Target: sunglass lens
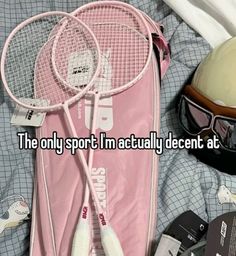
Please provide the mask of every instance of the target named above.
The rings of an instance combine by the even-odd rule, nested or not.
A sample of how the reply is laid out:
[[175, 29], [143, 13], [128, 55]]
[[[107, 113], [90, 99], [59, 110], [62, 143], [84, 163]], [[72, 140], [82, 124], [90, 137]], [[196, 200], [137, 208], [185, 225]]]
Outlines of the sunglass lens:
[[203, 109], [198, 108], [196, 105], [189, 101], [184, 97], [183, 97], [180, 103], [179, 116], [181, 124], [186, 131], [190, 134], [192, 135], [196, 135], [200, 133], [203, 129], [209, 127], [211, 120], [211, 115], [203, 110]]
[[232, 119], [217, 117], [215, 120], [214, 129], [218, 136], [220, 140], [222, 145], [226, 148], [230, 149], [231, 150], [236, 150], [236, 120]]

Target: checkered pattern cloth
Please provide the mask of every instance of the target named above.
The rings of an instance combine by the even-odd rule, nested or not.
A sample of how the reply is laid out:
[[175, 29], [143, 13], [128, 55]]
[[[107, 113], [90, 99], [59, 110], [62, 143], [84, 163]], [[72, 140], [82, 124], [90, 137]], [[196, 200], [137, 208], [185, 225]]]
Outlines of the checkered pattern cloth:
[[[236, 178], [219, 172], [198, 161], [185, 150], [165, 150], [160, 158], [158, 194], [158, 210], [156, 236], [157, 240], [166, 227], [173, 219], [186, 210], [191, 209], [208, 221], [225, 212], [235, 209], [229, 205], [218, 205], [217, 192], [220, 185], [224, 184], [234, 192], [236, 188]], [[178, 94], [181, 88], [185, 85], [199, 63], [210, 50], [209, 44], [191, 29], [168, 7], [160, 0], [133, 0], [128, 2], [147, 13], [151, 18], [162, 23], [165, 28], [164, 34], [170, 43], [172, 54], [172, 59], [170, 67], [163, 81], [161, 91], [161, 136], [165, 138], [170, 130], [174, 135], [179, 138], [182, 134], [175, 108]], [[18, 150], [18, 139], [16, 133], [26, 129], [10, 126], [10, 119], [13, 112], [13, 104], [0, 85], [0, 201], [12, 195], [23, 195], [31, 209], [34, 172], [34, 151]], [[8, 1], [0, 0], [0, 47], [2, 47], [6, 37], [17, 24], [33, 15], [47, 11], [58, 10], [70, 12], [87, 2], [78, 0], [23, 0], [19, 1], [13, 0]], [[6, 229], [0, 237], [0, 256], [19, 256], [28, 255], [30, 227], [29, 221], [15, 228]], [[0, 215], [4, 214], [12, 201], [11, 199], [0, 202]], [[33, 135], [33, 130], [27, 129]]]

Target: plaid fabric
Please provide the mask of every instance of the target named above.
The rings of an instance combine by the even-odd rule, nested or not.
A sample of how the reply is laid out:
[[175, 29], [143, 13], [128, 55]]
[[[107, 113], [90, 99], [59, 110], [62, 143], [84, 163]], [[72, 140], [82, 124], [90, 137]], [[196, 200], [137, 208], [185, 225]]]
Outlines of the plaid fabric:
[[[171, 222], [182, 213], [190, 209], [192, 210], [206, 221], [210, 221], [223, 213], [236, 210], [234, 206], [229, 204], [220, 205], [217, 194], [219, 187], [223, 184], [227, 186], [232, 192], [236, 192], [236, 177], [218, 171], [198, 161], [194, 156], [189, 154], [187, 150], [165, 150], [160, 159], [158, 194], [159, 201], [158, 207], [157, 239], [167, 226]], [[187, 25], [173, 12], [169, 12], [165, 10], [166, 15], [162, 20], [165, 30], [165, 35], [170, 43], [172, 55], [172, 62], [162, 84], [161, 95], [161, 137], [167, 137], [169, 131], [172, 131], [173, 135], [178, 138], [182, 136], [183, 132], [179, 125], [178, 116], [176, 112], [176, 106], [179, 93], [183, 86], [189, 82], [198, 64], [206, 55], [210, 51], [210, 47], [206, 41], [196, 33]], [[167, 9], [164, 6], [163, 10]]]
[[[158, 218], [156, 234], [157, 240], [161, 233], [172, 220], [187, 209], [191, 209], [208, 221], [225, 212], [234, 209], [229, 205], [219, 206], [216, 193], [220, 184], [224, 184], [232, 190], [236, 192], [236, 178], [219, 172], [199, 162], [185, 150], [165, 150], [160, 159], [158, 197]], [[132, 0], [127, 2], [141, 9], [155, 20], [161, 22], [165, 28], [165, 36], [170, 42], [172, 53], [172, 61], [167, 74], [162, 84], [161, 95], [161, 136], [165, 138], [170, 130], [176, 136], [181, 136], [182, 132], [179, 126], [175, 107], [178, 94], [204, 56], [209, 52], [210, 48], [203, 38], [202, 38], [192, 30], [160, 0]], [[13, 105], [9, 98], [3, 91], [1, 84], [0, 89], [0, 201], [12, 195], [23, 195], [31, 208], [34, 171], [34, 151], [18, 150], [18, 139], [16, 133], [26, 129], [10, 126], [10, 119], [13, 112]], [[0, 0], [0, 47], [2, 47], [6, 37], [17, 24], [33, 15], [47, 11], [58, 10], [70, 12], [88, 1], [65, 0], [39, 0], [23, 0], [19, 1], [13, 0], [8, 1]], [[30, 223], [27, 222], [15, 228], [6, 229], [0, 237], [0, 256], [28, 255], [29, 243]], [[11, 199], [0, 203], [0, 214], [4, 213], [12, 202]], [[34, 131], [27, 128], [32, 134]]]

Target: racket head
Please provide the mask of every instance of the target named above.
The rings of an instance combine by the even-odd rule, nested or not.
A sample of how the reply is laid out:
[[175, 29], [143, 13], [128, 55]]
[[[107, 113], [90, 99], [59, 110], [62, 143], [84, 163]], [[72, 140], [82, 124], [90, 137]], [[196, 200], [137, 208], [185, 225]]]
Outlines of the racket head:
[[[118, 1], [97, 1], [86, 4], [72, 12], [73, 15], [77, 17], [89, 26], [97, 39], [102, 53], [100, 77], [96, 81], [94, 87], [86, 93], [89, 94], [94, 94], [94, 92], [99, 92], [102, 96], [111, 95], [122, 91], [130, 87], [142, 78], [148, 67], [151, 59], [153, 47], [152, 37], [149, 24], [140, 11], [131, 5]], [[55, 28], [52, 32], [50, 36], [57, 34], [59, 28]], [[112, 84], [107, 80], [112, 78]], [[127, 72], [130, 72], [130, 77], [127, 76]], [[129, 30], [131, 41], [128, 35]], [[130, 55], [131, 59], [126, 58]], [[117, 44], [120, 44], [119, 50]], [[136, 64], [135, 68], [131, 67]], [[110, 44], [112, 40], [114, 44]]]
[[[102, 71], [93, 89], [98, 92], [103, 96], [113, 95], [127, 89], [143, 77], [149, 65], [151, 58], [153, 49], [151, 32], [148, 24], [139, 10], [128, 4], [118, 1], [99, 1], [95, 2], [92, 2], [79, 8], [72, 13], [90, 27], [97, 39], [102, 53]], [[106, 66], [104, 68], [104, 61], [105, 63], [108, 55], [110, 55], [110, 71], [106, 71], [111, 73], [110, 78], [113, 81], [109, 87], [108, 77], [106, 81], [103, 78], [108, 75], [103, 73]]]
[[[2, 52], [1, 63], [1, 71], [3, 84], [7, 92], [14, 102], [24, 107], [40, 111], [52, 111], [63, 106], [64, 102], [60, 99], [66, 99], [67, 104], [71, 104], [83, 96], [92, 85], [94, 80], [98, 76], [101, 58], [99, 46], [97, 41], [94, 35], [88, 27], [82, 21], [68, 13], [62, 12], [47, 12], [31, 17], [20, 24], [11, 32], [6, 41]], [[93, 59], [93, 70], [89, 77], [86, 78], [87, 84], [77, 88], [72, 92], [73, 88], [67, 80], [66, 72], [69, 72], [68, 61], [72, 61], [70, 55], [73, 52], [89, 51], [90, 50], [97, 55]], [[58, 29], [58, 35], [54, 36], [52, 40], [50, 55], [45, 58], [45, 65], [48, 65], [48, 60], [53, 68], [47, 71], [44, 78], [45, 83], [44, 87], [40, 87], [41, 92], [34, 93], [35, 71], [35, 67], [42, 67], [43, 59], [40, 65], [36, 63], [38, 59], [38, 54], [47, 42], [50, 34], [56, 26]], [[46, 80], [47, 76], [52, 71], [57, 83], [61, 88], [60, 92], [68, 96], [57, 97], [53, 98], [53, 93], [49, 84], [50, 79]], [[42, 99], [43, 101], [39, 101], [36, 107], [24, 102], [25, 97], [27, 99]], [[61, 61], [52, 66], [53, 55], [54, 53], [57, 58], [61, 57]], [[45, 105], [45, 99], [47, 102], [47, 106]], [[61, 49], [57, 49], [60, 45]], [[79, 40], [79, 45], [76, 40]], [[56, 65], [57, 70], [54, 69]]]

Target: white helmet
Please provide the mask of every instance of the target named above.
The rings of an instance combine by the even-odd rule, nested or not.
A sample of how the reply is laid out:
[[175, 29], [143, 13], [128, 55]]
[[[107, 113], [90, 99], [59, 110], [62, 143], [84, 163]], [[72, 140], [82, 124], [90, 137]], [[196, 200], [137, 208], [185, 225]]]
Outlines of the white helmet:
[[236, 37], [228, 40], [219, 46], [214, 49], [202, 62], [197, 69], [195, 73], [194, 77], [192, 81], [192, 86], [193, 86], [209, 99], [218, 104], [227, 106], [232, 107], [236, 107]]
[[[235, 173], [235, 166], [234, 161], [236, 154], [236, 37], [228, 40], [216, 48], [212, 50], [200, 64], [195, 73], [191, 84], [185, 86], [180, 99], [179, 108], [179, 113], [180, 123], [187, 134], [194, 137], [197, 136], [201, 136], [204, 140], [205, 145], [204, 150], [201, 149], [192, 151], [200, 160], [220, 170], [230, 173]], [[219, 149], [212, 149], [207, 147], [207, 140], [215, 136], [218, 138], [220, 147]]]

